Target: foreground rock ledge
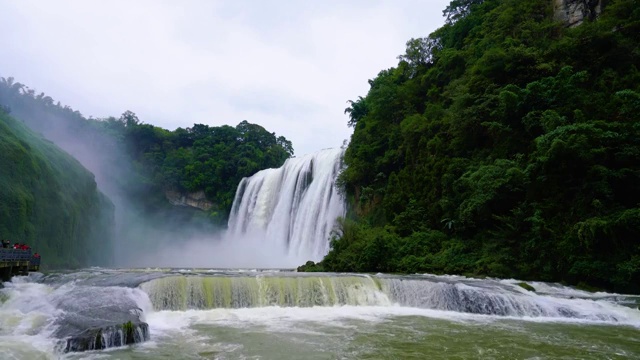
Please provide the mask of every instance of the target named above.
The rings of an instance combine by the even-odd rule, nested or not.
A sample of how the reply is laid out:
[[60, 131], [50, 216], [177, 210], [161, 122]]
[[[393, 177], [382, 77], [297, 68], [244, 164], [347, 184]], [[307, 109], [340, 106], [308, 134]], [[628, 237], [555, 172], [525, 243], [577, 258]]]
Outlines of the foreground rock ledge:
[[67, 338], [64, 352], [78, 352], [94, 350], [100, 350], [108, 348], [116, 347], [143, 342], [149, 340], [149, 335], [148, 324], [144, 322], [140, 322], [134, 323], [130, 321], [129, 322], [117, 325], [88, 329], [78, 335]]

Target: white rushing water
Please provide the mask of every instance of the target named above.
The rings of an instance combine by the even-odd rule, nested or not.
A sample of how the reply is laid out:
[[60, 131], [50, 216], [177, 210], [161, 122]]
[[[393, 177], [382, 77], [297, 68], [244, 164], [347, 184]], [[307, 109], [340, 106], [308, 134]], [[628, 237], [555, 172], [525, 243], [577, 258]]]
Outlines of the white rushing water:
[[297, 158], [288, 159], [281, 168], [263, 170], [248, 178], [243, 179], [238, 187], [229, 219], [229, 236], [236, 241], [242, 242], [246, 239], [256, 239], [250, 245], [261, 247], [272, 253], [274, 249], [279, 249], [287, 257], [295, 259], [301, 264], [309, 260], [318, 261], [329, 251], [329, 238], [338, 217], [343, 216], [345, 212], [344, 199], [335, 184], [341, 165], [342, 149], [329, 149]]
[[[106, 359], [202, 358], [301, 358], [313, 353], [319, 358], [327, 358], [327, 346], [342, 350], [334, 353], [336, 358], [357, 358], [391, 333], [400, 336], [419, 336], [414, 340], [401, 344], [387, 358], [400, 357], [413, 346], [421, 348], [423, 333], [465, 332], [470, 346], [475, 339], [482, 339], [482, 348], [492, 352], [501, 345], [490, 343], [494, 337], [514, 336], [528, 351], [514, 354], [515, 359], [537, 354], [540, 342], [548, 342], [547, 356], [562, 356], [562, 349], [573, 343], [573, 351], [583, 351], [581, 358], [606, 358], [609, 353], [633, 357], [640, 354], [633, 339], [640, 333], [640, 313], [635, 306], [624, 306], [620, 304], [638, 304], [638, 296], [602, 293], [588, 293], [557, 284], [531, 283], [541, 290], [532, 293], [517, 285], [517, 281], [426, 275], [405, 276], [321, 273], [309, 274], [281, 271], [137, 270], [89, 269], [79, 272], [15, 278], [0, 290], [0, 359]], [[141, 312], [141, 320], [149, 324], [150, 340], [131, 346], [117, 346], [111, 350], [64, 354], [65, 337], [60, 331], [108, 323], [133, 309]], [[450, 347], [458, 338], [439, 337], [434, 344]], [[265, 348], [261, 344], [284, 340], [283, 347]], [[600, 342], [597, 353], [590, 357], [588, 352], [593, 341]], [[564, 336], [548, 338], [548, 331], [563, 332]], [[621, 350], [608, 345], [614, 340], [620, 342]], [[361, 340], [349, 338], [354, 331], [361, 334]], [[467, 351], [469, 345], [459, 345], [458, 352]], [[352, 340], [359, 344], [356, 352], [351, 348]], [[215, 357], [211, 354], [228, 354]]]
[[574, 289], [557, 285], [555, 295], [541, 294], [527, 291], [514, 283], [492, 280], [461, 279], [454, 281], [447, 277], [423, 276], [400, 277], [322, 274], [277, 274], [246, 276], [170, 276], [152, 280], [140, 286], [149, 296], [155, 310], [178, 310], [229, 309], [271, 307], [325, 307], [348, 306], [405, 307], [443, 311], [452, 314], [472, 314], [514, 318], [543, 319], [550, 321], [590, 322], [639, 325], [640, 313], [637, 309], [618, 305], [610, 293], [608, 298], [615, 301], [596, 301], [588, 295], [578, 298]]

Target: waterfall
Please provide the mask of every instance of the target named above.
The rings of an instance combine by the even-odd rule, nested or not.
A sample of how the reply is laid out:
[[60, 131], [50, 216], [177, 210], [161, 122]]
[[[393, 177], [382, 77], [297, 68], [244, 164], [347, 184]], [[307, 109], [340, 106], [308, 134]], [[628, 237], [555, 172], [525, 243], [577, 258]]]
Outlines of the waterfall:
[[617, 321], [616, 315], [602, 310], [599, 305], [590, 300], [586, 301], [581, 299], [574, 301], [567, 299], [557, 299], [518, 292], [518, 288], [500, 286], [496, 285], [487, 287], [486, 283], [481, 286], [473, 286], [463, 283], [432, 282], [423, 280], [403, 279], [384, 279], [382, 289], [395, 302], [406, 306], [458, 312], [500, 316], [527, 317], [576, 318], [606, 321]]
[[329, 251], [329, 238], [337, 218], [344, 215], [345, 209], [343, 197], [337, 190], [335, 182], [341, 166], [342, 149], [329, 149], [300, 157], [288, 159], [281, 168], [263, 170], [248, 178], [244, 178], [238, 187], [233, 204], [228, 225], [230, 236], [235, 239], [241, 239], [249, 237], [260, 238], [260, 244], [266, 248], [282, 250], [283, 254], [297, 259], [300, 264], [308, 260], [319, 261]]
[[579, 319], [615, 323], [626, 323], [637, 317], [636, 310], [588, 298], [562, 298], [529, 292], [514, 284], [507, 284], [492, 280], [472, 281], [451, 281], [440, 278], [419, 278], [354, 275], [316, 274], [312, 275], [304, 274], [282, 275], [232, 276], [173, 276], [156, 279], [141, 284], [140, 288], [148, 295], [155, 310], [213, 309], [218, 308], [253, 308], [270, 306], [289, 307], [342, 306], [398, 306], [464, 313], [508, 317]]
[[332, 306], [339, 305], [368, 306], [387, 306], [391, 304], [387, 296], [379, 291], [379, 285], [373, 278], [354, 276], [272, 277], [268, 276], [246, 277], [213, 277], [175, 276], [150, 281], [141, 285], [141, 289], [148, 294], [155, 309], [160, 310], [168, 309], [173, 310], [227, 308], [247, 308], [271, 306], [294, 307]]

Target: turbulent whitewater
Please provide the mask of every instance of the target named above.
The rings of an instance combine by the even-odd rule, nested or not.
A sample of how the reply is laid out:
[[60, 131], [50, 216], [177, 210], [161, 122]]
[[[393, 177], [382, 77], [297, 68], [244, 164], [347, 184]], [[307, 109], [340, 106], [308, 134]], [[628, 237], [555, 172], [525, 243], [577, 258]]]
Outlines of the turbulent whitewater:
[[[344, 200], [335, 183], [341, 166], [342, 149], [328, 149], [298, 158], [289, 158], [281, 168], [263, 170], [248, 178], [243, 179], [237, 189], [228, 224], [230, 237], [235, 239], [256, 238], [261, 240], [251, 243], [268, 250], [278, 249], [287, 257], [295, 259], [300, 265], [308, 260], [319, 261], [329, 251], [329, 239], [337, 218], [344, 215], [345, 209]], [[259, 252], [261, 248], [253, 249]]]
[[[410, 276], [324, 273], [312, 274], [280, 270], [140, 269], [118, 270], [93, 268], [81, 271], [17, 277], [0, 289], [0, 359], [212, 359], [216, 358], [233, 359], [262, 358], [267, 359], [377, 359], [422, 358], [440, 359], [461, 358], [549, 359], [553, 358], [610, 359], [640, 358], [640, 316], [638, 296], [586, 292], [556, 284], [530, 282], [536, 292], [526, 291], [514, 280], [476, 279], [453, 276], [416, 275]], [[125, 335], [116, 325], [139, 320], [132, 335], [135, 345], [123, 346]], [[102, 329], [97, 336], [83, 337], [84, 329]], [[111, 348], [107, 351], [64, 352]]]
[[594, 302], [593, 297], [581, 291], [583, 298], [576, 299], [566, 293], [568, 288], [552, 287], [560, 290], [564, 297], [541, 295], [524, 290], [514, 282], [430, 276], [399, 276], [381, 275], [373, 276], [353, 274], [283, 274], [278, 273], [253, 276], [170, 276], [152, 280], [141, 285], [141, 289], [148, 294], [151, 302], [156, 310], [182, 310], [197, 309], [279, 307], [392, 306], [396, 306], [496, 316], [600, 321], [604, 322], [637, 324], [640, 313], [636, 310]]

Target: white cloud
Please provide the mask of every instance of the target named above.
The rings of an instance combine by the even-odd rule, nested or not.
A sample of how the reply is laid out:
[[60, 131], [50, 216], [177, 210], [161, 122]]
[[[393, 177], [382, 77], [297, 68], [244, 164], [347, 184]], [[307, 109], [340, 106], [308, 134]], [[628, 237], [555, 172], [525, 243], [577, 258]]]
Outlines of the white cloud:
[[101, 117], [116, 116], [128, 109], [136, 112], [142, 121], [167, 128], [189, 127], [196, 123], [235, 125], [244, 119], [291, 139], [298, 155], [340, 145], [351, 134], [344, 111], [346, 100], [366, 95], [369, 80], [379, 71], [397, 64], [396, 56], [403, 52], [406, 39], [428, 35], [443, 23], [442, 12], [449, 0], [364, 1], [209, 1], [203, 0], [179, 1], [82, 1], [0, 0], [0, 48], [4, 50], [0, 60], [0, 76], [14, 76], [16, 80], [44, 92], [88, 116]]

